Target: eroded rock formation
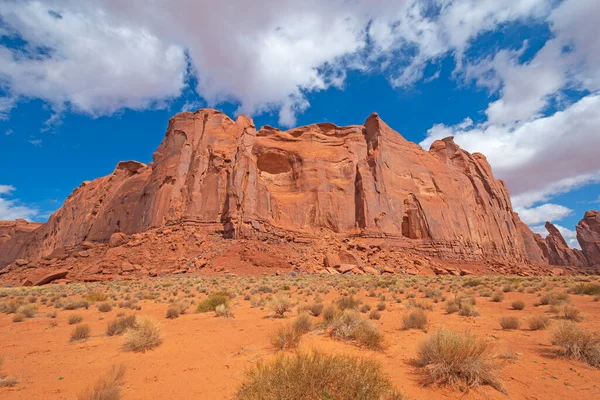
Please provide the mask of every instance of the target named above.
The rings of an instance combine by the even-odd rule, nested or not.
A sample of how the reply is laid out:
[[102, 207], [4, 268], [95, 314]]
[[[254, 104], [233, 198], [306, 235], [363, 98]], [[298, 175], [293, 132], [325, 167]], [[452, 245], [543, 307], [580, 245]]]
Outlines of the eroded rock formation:
[[584, 267], [588, 265], [586, 258], [580, 249], [571, 249], [566, 242], [559, 230], [550, 222], [546, 222], [545, 227], [549, 233], [545, 239], [546, 240], [540, 240], [539, 244], [544, 255], [550, 264], [561, 266], [569, 266]]
[[578, 241], [581, 245], [582, 251], [588, 261], [590, 266], [596, 266], [600, 267], [600, 212], [593, 210], [591, 210], [586, 212], [583, 219], [579, 223], [576, 228]]
[[29, 260], [58, 259], [84, 243], [110, 243], [105, 250], [85, 250], [77, 257], [86, 259], [130, 245], [129, 236], [169, 226], [191, 226], [229, 238], [292, 238], [297, 242], [321, 238], [361, 237], [386, 239], [405, 251], [451, 260], [502, 260], [513, 263], [545, 263], [551, 253], [539, 247], [536, 237], [513, 212], [508, 192], [503, 182], [494, 178], [483, 154], [470, 154], [457, 146], [451, 137], [433, 142], [429, 152], [406, 140], [382, 121], [376, 113], [369, 116], [364, 125], [339, 127], [329, 123], [314, 124], [285, 131], [266, 126], [257, 131], [252, 119], [240, 115], [235, 121], [215, 110], [203, 109], [194, 113], [182, 112], [170, 119], [165, 138], [153, 156], [153, 161], [149, 166], [133, 161], [121, 162], [110, 175], [84, 183], [69, 196], [62, 207], [37, 229], [0, 240], [0, 245], [11, 250], [0, 254], [0, 268], [21, 257]]

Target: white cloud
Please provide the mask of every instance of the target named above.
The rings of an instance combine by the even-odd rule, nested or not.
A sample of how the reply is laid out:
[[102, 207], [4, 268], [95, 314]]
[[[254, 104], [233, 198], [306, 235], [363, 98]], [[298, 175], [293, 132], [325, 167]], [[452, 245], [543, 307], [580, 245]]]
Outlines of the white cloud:
[[[239, 102], [239, 111], [250, 114], [278, 110], [282, 125], [293, 125], [297, 114], [309, 106], [305, 93], [342, 85], [348, 69], [366, 70], [375, 68], [386, 72], [394, 86], [407, 86], [419, 80], [427, 63], [449, 54], [455, 54], [458, 66], [463, 64], [463, 54], [474, 38], [507, 22], [529, 18], [542, 18], [550, 11], [551, 0], [453, 0], [381, 0], [376, 2], [351, 0], [318, 1], [266, 0], [250, 5], [245, 1], [235, 0], [224, 2], [189, 0], [148, 2], [144, 0], [23, 0], [3, 2], [0, 6], [0, 15], [7, 24], [4, 34], [18, 34], [30, 44], [25, 51], [0, 47], [0, 79], [9, 90], [11, 100], [28, 97], [45, 99], [59, 110], [67, 104], [77, 111], [97, 115], [110, 114], [122, 108], [140, 109], [158, 104], [181, 93], [186, 72], [185, 51], [198, 82], [196, 90], [211, 106], [227, 100]], [[45, 54], [36, 53], [35, 48], [46, 48]]]
[[561, 220], [565, 217], [572, 214], [573, 210], [561, 205], [549, 203], [547, 203], [536, 207], [528, 208], [515, 208], [515, 210], [519, 215], [521, 220], [529, 225], [535, 225], [547, 221], [551, 222]]
[[455, 141], [468, 151], [485, 153], [494, 170], [495, 176], [505, 180], [510, 188], [514, 207], [530, 207], [536, 203], [546, 201], [554, 195], [567, 192], [575, 188], [591, 182], [600, 181], [600, 161], [597, 150], [600, 146], [600, 134], [598, 130], [600, 123], [600, 94], [586, 96], [571, 106], [548, 117], [538, 118], [515, 127], [489, 124], [483, 124], [464, 128], [464, 124], [453, 126], [437, 125], [428, 130], [428, 137], [420, 144], [427, 149], [433, 140], [455, 135]]
[[183, 50], [180, 46], [165, 43], [147, 30], [137, 25], [127, 25], [98, 8], [90, 7], [85, 12], [73, 10], [69, 8], [61, 9], [59, 17], [49, 13], [50, 5], [62, 2], [8, 1], [0, 4], [0, 17], [29, 44], [23, 49], [11, 49], [0, 46], [0, 85], [8, 88], [11, 97], [0, 102], [0, 117], [3, 110], [8, 110], [17, 98], [40, 98], [52, 104], [56, 112], [68, 104], [76, 111], [96, 116], [110, 114], [122, 108], [143, 109], [169, 98], [178, 96], [184, 83], [185, 59]]
[[16, 189], [15, 188], [15, 187], [11, 185], [0, 185], [0, 195], [5, 195], [9, 194]]
[[[570, 248], [582, 249], [577, 239], [577, 235], [575, 230], [571, 230], [560, 225], [554, 224], [561, 234], [567, 243]], [[531, 229], [536, 233], [540, 234], [544, 239], [548, 235], [548, 231], [546, 229], [544, 225], [540, 225], [536, 226], [532, 226]]]
[[27, 141], [35, 147], [41, 147], [42, 145], [42, 139], [31, 139]]
[[38, 215], [38, 211], [34, 208], [22, 204], [17, 200], [5, 198], [15, 191], [15, 187], [10, 185], [0, 185], [0, 220], [13, 220], [19, 218], [32, 219]]

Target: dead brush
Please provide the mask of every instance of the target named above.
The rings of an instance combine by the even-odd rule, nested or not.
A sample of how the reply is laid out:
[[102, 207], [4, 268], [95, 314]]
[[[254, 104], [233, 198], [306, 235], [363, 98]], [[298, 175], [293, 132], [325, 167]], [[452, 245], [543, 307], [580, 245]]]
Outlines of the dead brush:
[[557, 345], [562, 347], [561, 353], [564, 357], [574, 359], [585, 361], [593, 367], [600, 368], [600, 334], [594, 332], [590, 332], [578, 326], [572, 322], [563, 322], [558, 327], [552, 336], [552, 344]]
[[85, 390], [78, 396], [78, 400], [118, 400], [122, 398], [122, 389], [125, 372], [125, 368], [122, 364], [118, 366], [112, 366], [110, 370], [104, 375], [99, 378], [93, 386]]
[[163, 342], [164, 336], [161, 325], [156, 321], [150, 317], [141, 317], [136, 319], [136, 321], [134, 325], [126, 330], [124, 334], [123, 351], [144, 352], [152, 349], [158, 346]]
[[424, 375], [423, 384], [427, 385], [436, 384], [441, 386], [446, 385], [467, 389], [483, 385], [488, 385], [499, 391], [507, 393], [497, 374], [497, 369], [502, 365], [493, 353], [493, 343], [476, 337], [467, 332], [460, 333], [444, 328], [442, 328], [431, 335], [421, 344], [418, 355], [418, 363], [422, 366]]

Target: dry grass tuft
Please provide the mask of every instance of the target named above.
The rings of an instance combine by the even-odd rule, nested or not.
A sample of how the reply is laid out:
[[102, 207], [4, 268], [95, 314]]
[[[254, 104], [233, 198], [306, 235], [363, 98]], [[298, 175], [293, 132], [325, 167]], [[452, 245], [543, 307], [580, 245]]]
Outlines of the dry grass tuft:
[[160, 345], [163, 341], [164, 336], [163, 334], [161, 325], [155, 320], [149, 317], [141, 317], [136, 319], [135, 325], [125, 331], [124, 336], [123, 350], [127, 351], [142, 352], [152, 349]]
[[539, 330], [546, 329], [550, 324], [550, 320], [547, 316], [543, 315], [535, 315], [537, 316], [533, 316], [528, 319], [528, 325], [531, 330]]
[[107, 374], [103, 375], [94, 385], [86, 390], [80, 395], [78, 396], [78, 400], [118, 400], [122, 398], [121, 388], [122, 388], [125, 369], [123, 365], [111, 367]]
[[519, 329], [520, 325], [519, 319], [516, 317], [509, 316], [507, 317], [501, 317], [500, 322], [500, 324], [503, 330], [512, 330]]
[[476, 337], [467, 332], [461, 334], [451, 330], [443, 328], [430, 335], [422, 344], [419, 351], [419, 364], [423, 366], [425, 374], [424, 384], [448, 385], [467, 389], [481, 385], [488, 385], [506, 394], [504, 386], [496, 374], [497, 370], [501, 365], [493, 353], [493, 346], [491, 342]]
[[552, 344], [561, 346], [563, 348], [562, 353], [565, 357], [584, 361], [595, 367], [600, 368], [600, 336], [598, 333], [590, 332], [578, 326], [572, 322], [562, 322], [552, 336]]
[[124, 317], [120, 317], [108, 323], [106, 333], [107, 336], [121, 335], [128, 329], [134, 326], [136, 322], [136, 316], [134, 315]]
[[10, 377], [5, 373], [2, 370], [2, 369], [4, 362], [4, 358], [0, 356], [0, 387], [11, 387], [15, 386], [17, 382], [14, 378]]
[[89, 325], [85, 324], [81, 325], [77, 325], [73, 330], [71, 334], [70, 340], [71, 342], [75, 341], [79, 341], [86, 340], [90, 335], [90, 329]]
[[361, 317], [357, 312], [350, 310], [344, 310], [332, 323], [331, 328], [332, 326], [331, 336], [346, 340], [356, 340], [358, 344], [367, 348], [374, 350], [379, 350], [383, 348], [384, 340], [383, 334], [380, 333], [378, 328], [370, 321], [361, 318]]
[[511, 303], [512, 309], [517, 310], [523, 310], [525, 307], [525, 302], [518, 300], [516, 301], [514, 301]]
[[297, 348], [299, 344], [301, 336], [301, 333], [295, 329], [292, 325], [289, 323], [275, 330], [275, 332], [271, 335], [270, 339], [272, 346], [278, 350], [288, 350]]
[[403, 316], [403, 325], [402, 329], [406, 330], [411, 329], [418, 329], [425, 330], [427, 325], [427, 317], [425, 313], [422, 309], [414, 309], [408, 313]]
[[215, 309], [215, 315], [218, 317], [224, 317], [229, 318], [233, 317], [233, 313], [230, 308], [228, 304], [219, 304]]
[[278, 317], [283, 317], [285, 313], [291, 309], [291, 302], [289, 298], [284, 296], [275, 296], [269, 301], [268, 306], [275, 314]]
[[377, 362], [340, 355], [328, 355], [318, 352], [311, 353], [299, 353], [292, 357], [281, 356], [268, 363], [259, 363], [256, 368], [248, 372], [247, 380], [239, 389], [235, 397], [240, 400], [283, 399], [305, 400], [322, 399], [399, 400], [404, 397], [395, 391], [391, 383]]

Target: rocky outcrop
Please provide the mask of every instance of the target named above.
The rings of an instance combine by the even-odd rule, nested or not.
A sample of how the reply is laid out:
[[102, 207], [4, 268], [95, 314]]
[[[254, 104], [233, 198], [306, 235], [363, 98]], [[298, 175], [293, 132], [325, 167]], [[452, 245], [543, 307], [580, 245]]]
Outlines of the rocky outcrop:
[[546, 222], [545, 227], [549, 233], [543, 242], [540, 240], [540, 248], [551, 265], [566, 266], [584, 267], [588, 265], [586, 258], [580, 249], [570, 249], [560, 232], [551, 222]]
[[[74, 191], [48, 222], [18, 239], [3, 242], [11, 251], [0, 255], [0, 268], [20, 257], [32, 261], [51, 258], [58, 259], [83, 243], [110, 243], [105, 252], [125, 251], [134, 244], [127, 239], [133, 235], [169, 226], [192, 226], [230, 238], [291, 238], [309, 243], [312, 239], [354, 236], [392, 240], [403, 250], [449, 260], [502, 260], [514, 263], [545, 263], [546, 259], [533, 234], [512, 210], [509, 194], [504, 183], [494, 178], [490, 166], [482, 154], [464, 152], [450, 137], [433, 143], [428, 151], [408, 141], [373, 114], [361, 125], [339, 127], [329, 123], [314, 124], [285, 131], [266, 126], [257, 131], [252, 119], [240, 115], [235, 121], [214, 109], [203, 109], [194, 113], [182, 112], [170, 119], [165, 138], [153, 156], [153, 161], [149, 166], [133, 161], [121, 162], [110, 175], [84, 183]], [[82, 247], [76, 257], [92, 260], [97, 254]], [[180, 244], [168, 244], [176, 252]], [[357, 264], [341, 259], [342, 264]]]
[[600, 267], [600, 212], [593, 210], [591, 210], [586, 212], [583, 219], [578, 224], [576, 228], [578, 243], [579, 241], [583, 253], [587, 260], [590, 266]]

